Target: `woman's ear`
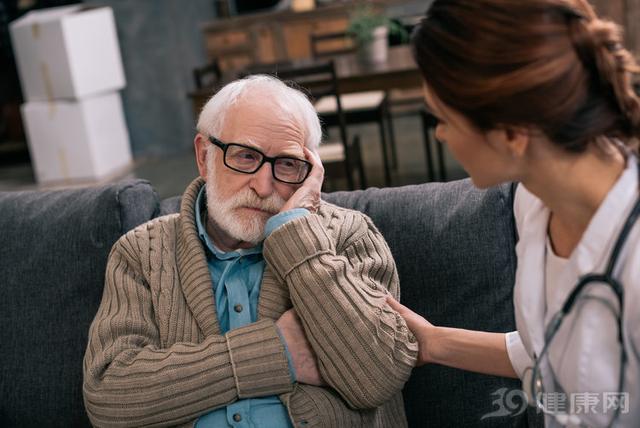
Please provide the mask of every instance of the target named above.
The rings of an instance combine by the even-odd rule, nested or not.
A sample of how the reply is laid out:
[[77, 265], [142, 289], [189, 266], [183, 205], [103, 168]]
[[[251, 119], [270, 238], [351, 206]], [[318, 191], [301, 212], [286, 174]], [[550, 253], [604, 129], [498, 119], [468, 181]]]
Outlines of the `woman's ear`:
[[201, 177], [206, 180], [208, 175], [208, 166], [206, 161], [209, 142], [205, 136], [200, 133], [197, 133], [194, 139], [194, 145], [196, 157], [197, 166]]
[[491, 130], [486, 133], [486, 137], [487, 141], [495, 150], [504, 155], [514, 159], [518, 159], [523, 157], [527, 151], [530, 140], [530, 132], [527, 128], [508, 126], [506, 127], [501, 127]]

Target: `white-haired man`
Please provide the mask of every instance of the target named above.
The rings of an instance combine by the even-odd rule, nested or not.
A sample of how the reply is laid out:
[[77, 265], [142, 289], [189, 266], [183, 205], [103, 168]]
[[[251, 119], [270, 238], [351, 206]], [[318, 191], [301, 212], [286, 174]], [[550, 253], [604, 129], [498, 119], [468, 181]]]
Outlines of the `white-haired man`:
[[417, 358], [417, 346], [401, 317], [386, 304], [386, 295], [399, 296], [398, 279], [391, 253], [375, 226], [363, 214], [334, 206], [319, 200], [324, 171], [316, 152], [321, 139], [320, 124], [313, 107], [303, 94], [268, 76], [254, 76], [225, 85], [202, 109], [194, 143], [200, 176], [187, 189], [182, 199], [180, 213], [158, 218], [126, 234], [114, 245], [108, 262], [103, 300], [91, 328], [84, 364], [84, 400], [91, 422], [97, 426], [185, 425], [203, 427], [406, 426], [401, 391]]

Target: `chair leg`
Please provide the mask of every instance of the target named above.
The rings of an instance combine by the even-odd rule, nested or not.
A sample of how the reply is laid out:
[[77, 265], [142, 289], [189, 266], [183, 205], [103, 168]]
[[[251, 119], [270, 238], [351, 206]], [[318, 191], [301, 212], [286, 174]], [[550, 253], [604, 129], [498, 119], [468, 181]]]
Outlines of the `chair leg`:
[[354, 151], [354, 154], [358, 170], [359, 182], [361, 188], [366, 190], [367, 184], [366, 177], [361, 152], [360, 138], [359, 135], [355, 135], [353, 140], [352, 147]]
[[348, 161], [345, 158], [344, 164], [347, 181], [347, 184], [350, 191], [355, 190], [355, 184], [353, 179], [353, 175]]
[[435, 172], [432, 153], [431, 150], [432, 140], [430, 130], [430, 122], [426, 112], [422, 111], [420, 113], [420, 117], [422, 125], [424, 146], [426, 158], [427, 172], [429, 181], [435, 181]]
[[391, 185], [391, 177], [389, 160], [388, 155], [387, 143], [385, 127], [383, 121], [379, 120], [378, 122], [380, 135], [382, 155], [383, 157], [383, 162], [385, 185], [387, 187]]
[[447, 176], [445, 163], [444, 159], [444, 155], [443, 146], [441, 142], [436, 139], [434, 139], [435, 141], [437, 153], [440, 172], [440, 177], [442, 181], [447, 181]]
[[383, 107], [382, 107], [384, 111], [380, 120], [386, 120], [387, 125], [388, 127], [389, 141], [391, 149], [392, 162], [391, 164], [394, 171], [397, 170], [398, 166], [397, 148], [394, 129], [393, 120], [390, 109], [389, 105], [388, 100], [384, 102]]

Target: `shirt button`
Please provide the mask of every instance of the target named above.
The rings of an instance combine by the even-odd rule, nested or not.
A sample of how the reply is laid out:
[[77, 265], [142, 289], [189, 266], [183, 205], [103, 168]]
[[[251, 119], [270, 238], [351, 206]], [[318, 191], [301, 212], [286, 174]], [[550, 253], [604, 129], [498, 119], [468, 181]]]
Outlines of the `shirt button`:
[[240, 422], [242, 419], [242, 418], [241, 414], [237, 413], [236, 412], [233, 416], [233, 420], [236, 422]]
[[234, 307], [235, 312], [239, 313], [242, 312], [243, 308], [244, 307], [240, 304], [236, 304]]

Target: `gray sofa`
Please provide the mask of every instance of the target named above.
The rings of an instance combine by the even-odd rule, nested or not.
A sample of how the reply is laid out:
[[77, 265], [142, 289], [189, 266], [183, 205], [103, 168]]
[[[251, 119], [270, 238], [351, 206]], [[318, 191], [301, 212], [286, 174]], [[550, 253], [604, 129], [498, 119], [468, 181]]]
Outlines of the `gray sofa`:
[[[0, 427], [58, 426], [77, 427], [90, 425], [82, 402], [82, 359], [86, 345], [88, 328], [101, 299], [105, 266], [110, 247], [126, 231], [154, 217], [178, 211], [179, 196], [161, 202], [148, 181], [134, 180], [97, 188], [43, 192], [0, 192]], [[483, 191], [476, 190], [467, 179], [457, 182], [327, 194], [326, 199], [336, 204], [360, 210], [370, 216], [385, 236], [396, 259], [400, 277], [403, 302], [436, 324], [503, 332], [514, 329], [512, 290], [515, 266], [514, 249], [515, 238], [510, 187], [506, 186]], [[520, 386], [516, 381], [474, 374], [433, 365], [416, 369], [404, 390], [406, 411], [411, 427], [458, 427], [501, 426], [520, 427], [538, 425], [539, 419], [523, 408], [517, 399], [513, 403], [500, 396]]]

